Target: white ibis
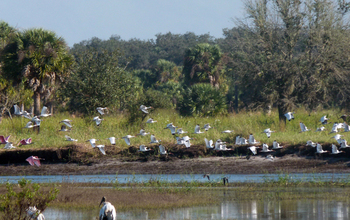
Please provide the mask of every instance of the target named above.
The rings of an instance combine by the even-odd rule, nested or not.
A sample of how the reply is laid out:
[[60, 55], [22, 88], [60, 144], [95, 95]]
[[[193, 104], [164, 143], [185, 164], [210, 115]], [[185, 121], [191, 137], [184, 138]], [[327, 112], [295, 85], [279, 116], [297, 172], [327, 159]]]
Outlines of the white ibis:
[[60, 130], [57, 131], [60, 131], [67, 132], [71, 130], [72, 129], [67, 128], [67, 126], [66, 125], [62, 125]]
[[316, 132], [320, 132], [325, 130], [327, 129], [323, 126], [319, 127], [316, 129]]
[[176, 133], [176, 129], [177, 127], [171, 124], [172, 125], [170, 125], [163, 129], [169, 129], [170, 130], [172, 135], [175, 135]]
[[90, 142], [90, 143], [93, 149], [94, 147], [95, 149], [96, 141], [98, 141], [98, 139], [97, 139], [90, 139], [85, 142]]
[[320, 120], [322, 124], [327, 124], [329, 119], [328, 119], [326, 115], [322, 116]]
[[327, 153], [328, 151], [323, 150], [321, 144], [317, 143], [316, 152], [316, 153], [320, 154], [324, 153]]
[[330, 154], [334, 154], [345, 153], [343, 151], [339, 151], [336, 145], [332, 144], [332, 153]]
[[24, 128], [28, 128], [28, 129], [39, 126], [38, 124], [35, 124], [31, 121], [29, 121]]
[[146, 123], [150, 123], [150, 124], [158, 122], [152, 119], [154, 118], [150, 118], [146, 121]]
[[195, 131], [193, 132], [196, 134], [198, 134], [205, 133], [200, 131], [200, 126], [197, 124], [195, 127]]
[[151, 106], [149, 107], [144, 106], [146, 105], [141, 105], [140, 108], [141, 111], [147, 114], [149, 113], [148, 110], [149, 109], [153, 108]]
[[345, 122], [343, 123], [344, 131], [345, 132], [349, 132], [350, 130], [350, 126]]
[[257, 149], [259, 149], [259, 147], [255, 146], [251, 146], [247, 148], [255, 155], [257, 154]]
[[79, 140], [75, 139], [74, 139], [67, 135], [65, 135], [66, 140], [69, 141], [76, 142]]
[[207, 140], [206, 138], [204, 139], [206, 144], [206, 148], [212, 149], [213, 147], [214, 149], [213, 140]]
[[93, 118], [93, 122], [94, 120], [96, 124], [98, 126], [100, 126], [100, 125], [104, 119], [99, 118], [99, 116], [97, 116]]
[[346, 144], [348, 143], [347, 142], [344, 138], [343, 140], [342, 138], [341, 142], [340, 146], [341, 144], [340, 149], [345, 148], [349, 148], [350, 146]]
[[241, 137], [240, 136], [236, 136], [235, 145], [241, 145]]
[[7, 144], [9, 141], [9, 139], [11, 135], [10, 135], [6, 137], [5, 138], [2, 134], [0, 137], [0, 144]]
[[273, 141], [273, 145], [272, 149], [275, 150], [282, 149], [283, 147], [284, 146], [280, 146], [278, 142], [275, 140]]
[[209, 123], [208, 123], [204, 125], [203, 129], [206, 131], [207, 131], [211, 128], [212, 128]]
[[115, 145], [116, 143], [116, 138], [114, 137], [108, 137], [110, 138], [106, 138], [110, 141], [111, 145]]
[[266, 158], [267, 159], [271, 161], [275, 160], [274, 159], [274, 156], [272, 155], [267, 155]]
[[28, 216], [30, 220], [45, 220], [45, 218], [43, 214], [42, 214], [40, 210], [39, 210], [34, 206], [30, 206], [26, 209], [27, 215]]
[[103, 197], [100, 203], [100, 206], [103, 205], [100, 211], [99, 216], [99, 220], [116, 220], [117, 218], [116, 210], [114, 206], [109, 202], [107, 202], [105, 197]]
[[250, 145], [251, 143], [252, 145], [260, 143], [261, 142], [256, 141], [253, 135], [254, 134], [250, 134], [248, 141]]
[[14, 107], [14, 115], [22, 116], [23, 115], [23, 111], [21, 111], [19, 106], [15, 104], [13, 107]]
[[145, 136], [151, 133], [147, 133], [143, 128], [142, 130], [141, 128], [140, 133], [136, 134], [136, 136]]
[[306, 144], [306, 146], [316, 147], [318, 145], [310, 140], [308, 140]]
[[44, 160], [41, 158], [36, 157], [38, 156], [31, 156], [27, 158], [26, 161], [32, 166], [36, 165], [36, 166], [40, 167], [41, 165], [40, 160]]
[[294, 120], [294, 114], [296, 113], [292, 112], [288, 112], [283, 115], [288, 119], [286, 120], [291, 121], [293, 118]]
[[225, 130], [220, 133], [233, 133], [235, 131], [233, 130]]
[[155, 136], [154, 135], [153, 133], [151, 136], [151, 140], [150, 144], [154, 143], [158, 143], [162, 141], [161, 140], [157, 140]]
[[312, 130], [310, 129], [308, 129], [305, 125], [304, 123], [300, 122], [300, 124], [301, 132], [299, 133], [310, 131]]
[[[97, 147], [103, 155], [106, 155], [105, 150], [105, 145], [95, 145], [96, 149]], [[93, 148], [94, 148], [94, 147], [93, 146]]]
[[159, 145], [159, 151], [161, 155], [166, 155], [167, 153], [167, 151], [166, 151], [164, 146], [163, 145]]
[[129, 145], [131, 144], [130, 139], [136, 137], [131, 135], [127, 135], [123, 137], [122, 137], [128, 146]]
[[107, 114], [108, 112], [108, 108], [106, 107], [97, 107], [97, 109], [96, 109], [100, 115], [104, 115], [105, 114], [105, 110]]
[[215, 144], [215, 150], [220, 151], [225, 151], [230, 150], [232, 149], [227, 149], [226, 146], [226, 142], [221, 141], [221, 139], [218, 139]]
[[64, 123], [67, 127], [72, 128], [72, 123], [71, 125], [72, 120], [66, 119], [63, 120], [58, 123]]
[[341, 142], [342, 139], [340, 138], [344, 136], [344, 135], [337, 134], [334, 136], [330, 138], [334, 138], [340, 145], [342, 141]]
[[261, 152], [264, 153], [271, 152], [274, 150], [270, 150], [268, 145], [264, 143], [263, 144]]
[[139, 147], [139, 151], [144, 152], [145, 152], [152, 150], [148, 148], [144, 145], [140, 145]]
[[274, 131], [273, 131], [269, 128], [265, 129], [262, 133], [265, 133], [269, 139], [271, 137], [271, 133], [276, 132]]
[[39, 116], [40, 117], [47, 117], [52, 115], [50, 113], [49, 115], [48, 108], [45, 106], [43, 106], [41, 113]]
[[183, 131], [183, 129], [182, 128], [178, 128], [176, 132], [176, 134], [180, 134], [178, 135], [188, 133], [187, 131]]
[[243, 137], [240, 138], [241, 145], [245, 145], [249, 144], [247, 139], [246, 139]]
[[6, 143], [4, 148], [2, 149], [12, 149], [17, 148], [13, 146], [12, 142], [7, 142], [9, 143]]

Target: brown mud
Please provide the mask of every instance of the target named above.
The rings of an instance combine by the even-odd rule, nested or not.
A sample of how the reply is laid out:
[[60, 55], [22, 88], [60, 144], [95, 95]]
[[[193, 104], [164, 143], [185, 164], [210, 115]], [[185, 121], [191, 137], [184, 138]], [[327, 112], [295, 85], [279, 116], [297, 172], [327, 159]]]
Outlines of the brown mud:
[[[340, 173], [350, 173], [350, 149], [346, 149], [344, 153], [337, 155], [331, 155], [330, 153], [319, 155], [315, 153], [316, 149], [311, 147], [299, 146], [287, 146], [281, 150], [269, 153], [260, 153], [247, 159], [248, 151], [246, 146], [232, 147], [230, 151], [220, 152], [208, 149], [201, 145], [195, 145], [188, 148], [182, 146], [170, 144], [165, 145], [169, 154], [165, 156], [159, 155], [157, 146], [151, 147], [153, 150], [149, 152], [139, 152], [137, 147], [130, 147], [126, 149], [120, 149], [114, 146], [106, 146], [105, 148], [107, 155], [102, 155], [97, 148], [93, 149], [84, 145], [77, 144], [61, 148], [33, 149], [28, 149], [0, 150], [0, 175], [53, 175], [106, 174], [202, 174], [206, 173], [217, 174], [241, 174], [264, 173], [306, 173], [317, 172]], [[31, 166], [24, 160], [33, 155], [43, 158], [41, 167]], [[324, 144], [323, 149], [331, 151], [331, 144]], [[267, 154], [275, 156], [273, 161], [266, 159]]]

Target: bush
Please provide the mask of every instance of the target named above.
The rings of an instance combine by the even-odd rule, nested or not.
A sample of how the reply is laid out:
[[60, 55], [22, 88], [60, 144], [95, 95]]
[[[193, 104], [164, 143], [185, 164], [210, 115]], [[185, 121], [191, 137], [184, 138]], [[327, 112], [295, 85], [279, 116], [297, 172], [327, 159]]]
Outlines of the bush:
[[226, 113], [226, 103], [225, 94], [219, 89], [213, 87], [208, 83], [202, 84], [196, 84], [186, 89], [183, 94], [183, 99], [181, 103], [180, 101], [179, 108], [180, 114], [185, 115], [211, 116], [214, 116], [220, 114]]
[[35, 183], [33, 185], [30, 180], [23, 179], [18, 181], [18, 184], [6, 183], [7, 194], [0, 195], [0, 218], [10, 220], [15, 219], [22, 220], [27, 219], [26, 213], [26, 209], [30, 206], [34, 206], [42, 212], [44, 211], [50, 202], [54, 200], [57, 196], [59, 191], [56, 187], [50, 189], [49, 192], [42, 190], [40, 185]]

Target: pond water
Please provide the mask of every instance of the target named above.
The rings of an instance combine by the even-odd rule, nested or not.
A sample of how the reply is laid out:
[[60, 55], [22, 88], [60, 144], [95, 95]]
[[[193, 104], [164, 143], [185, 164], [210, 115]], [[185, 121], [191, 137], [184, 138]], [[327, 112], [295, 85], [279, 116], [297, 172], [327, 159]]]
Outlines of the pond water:
[[[208, 181], [207, 178], [203, 178], [203, 174], [134, 174], [136, 175], [129, 174], [107, 175], [53, 175], [31, 176], [0, 176], [0, 183], [8, 182], [15, 183], [20, 179], [25, 178], [38, 183], [60, 182], [77, 183], [87, 182], [85, 183], [109, 183], [113, 182], [117, 179], [119, 183], [138, 182], [146, 182], [150, 180], [155, 180], [171, 182], [177, 182], [184, 181], [182, 182], [198, 181], [203, 182]], [[228, 178], [229, 182], [263, 182], [267, 180], [276, 180], [279, 178], [285, 178], [287, 174], [224, 174], [211, 174], [210, 177], [212, 181], [220, 181], [225, 176]], [[293, 180], [308, 181], [315, 181], [322, 180], [337, 181], [341, 180], [348, 181], [350, 180], [350, 175], [342, 173], [312, 173], [308, 174], [300, 173], [293, 174], [287, 176]]]
[[[224, 201], [220, 204], [207, 206], [169, 209], [161, 210], [154, 210], [150, 211], [144, 210], [135, 210], [127, 212], [117, 212], [117, 219], [200, 219], [259, 219], [274, 220], [289, 219], [293, 220], [308, 219], [350, 219], [349, 204], [340, 201], [318, 200], [305, 200], [291, 201], [287, 200], [277, 201], [253, 201], [234, 202], [232, 201]], [[98, 211], [86, 210], [82, 211], [76, 210], [63, 210], [52, 208], [47, 208], [44, 213], [46, 220], [59, 220], [63, 219], [70, 220], [89, 220], [87, 219], [95, 220], [98, 215]]]

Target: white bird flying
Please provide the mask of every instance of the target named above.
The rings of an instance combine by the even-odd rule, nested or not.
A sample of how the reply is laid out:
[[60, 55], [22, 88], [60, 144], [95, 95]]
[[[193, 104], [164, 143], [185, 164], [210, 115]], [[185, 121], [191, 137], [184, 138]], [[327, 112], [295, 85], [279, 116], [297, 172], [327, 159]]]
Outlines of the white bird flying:
[[316, 129], [316, 132], [320, 132], [325, 130], [327, 129], [323, 126], [319, 127]]
[[226, 146], [226, 142], [221, 141], [221, 139], [218, 139], [215, 144], [215, 150], [220, 151], [226, 151], [231, 149], [227, 149]]
[[271, 161], [275, 160], [274, 159], [274, 156], [272, 155], [267, 155], [266, 158], [267, 159]]
[[49, 115], [48, 108], [45, 106], [43, 106], [41, 113], [39, 116], [40, 117], [47, 117], [52, 115], [50, 113]]
[[136, 136], [129, 135], [125, 135], [127, 136], [122, 137], [126, 143], [128, 145], [132, 144], [130, 142], [130, 138], [134, 138]]
[[58, 123], [63, 123], [70, 128], [72, 128], [72, 123], [71, 125], [72, 120], [66, 119], [63, 120]]
[[62, 125], [60, 130], [57, 131], [62, 131], [66, 132], [71, 130], [72, 129], [68, 129], [66, 125]]
[[209, 142], [206, 138], [204, 139], [206, 144], [206, 148], [210, 148], [210, 149], [214, 148], [213, 141], [214, 140], [209, 140]]
[[97, 107], [97, 109], [96, 109], [100, 115], [104, 115], [105, 114], [105, 110], [107, 114], [108, 112], [108, 108], [106, 107]]
[[67, 135], [65, 135], [66, 140], [69, 141], [73, 141], [77, 142], [79, 140], [75, 139], [74, 139]]
[[23, 114], [23, 112], [21, 111], [19, 106], [15, 104], [13, 107], [14, 107], [14, 115], [22, 116]]
[[176, 136], [177, 144], [180, 145], [184, 145], [185, 143], [184, 144], [185, 140], [183, 138], [177, 137]]
[[269, 128], [265, 129], [262, 133], [265, 133], [269, 139], [271, 137], [271, 133], [276, 132], [274, 131], [273, 131]]
[[9, 139], [11, 135], [10, 135], [6, 137], [5, 138], [2, 134], [0, 137], [0, 144], [7, 144], [9, 141]]
[[117, 218], [116, 210], [114, 206], [109, 202], [106, 202], [106, 198], [104, 196], [101, 201], [100, 206], [101, 204], [103, 205], [100, 211], [99, 216], [99, 220], [116, 220]]
[[39, 210], [34, 206], [30, 206], [26, 209], [27, 215], [28, 216], [30, 220], [45, 220], [45, 218], [43, 214], [42, 214], [40, 210]]
[[341, 140], [340, 149], [345, 148], [349, 148], [350, 147], [348, 144], [347, 146], [347, 141], [344, 139]]
[[31, 156], [27, 158], [26, 161], [29, 162], [30, 165], [33, 166], [35, 165], [39, 167], [41, 166], [40, 160], [41, 160], [43, 159], [36, 157], [38, 156]]
[[114, 137], [108, 137], [110, 138], [106, 138], [110, 141], [111, 145], [115, 145], [116, 143], [116, 138]]
[[147, 114], [149, 113], [148, 110], [149, 109], [153, 108], [151, 106], [149, 107], [144, 106], [146, 105], [141, 105], [140, 108], [141, 111]]
[[345, 153], [343, 151], [339, 151], [336, 145], [332, 144], [332, 153], [330, 154], [334, 154]]
[[323, 118], [322, 116], [320, 120], [322, 124], [327, 124], [329, 119], [325, 116], [327, 115], [324, 115]]
[[178, 135], [188, 133], [187, 131], [183, 131], [183, 129], [182, 128], [178, 128], [176, 132], [176, 134], [180, 134]]
[[260, 143], [261, 142], [256, 141], [253, 135], [254, 134], [250, 134], [248, 141], [250, 145], [251, 143], [252, 145]]
[[[104, 147], [105, 149], [105, 145], [95, 145], [96, 149], [97, 147], [103, 155], [106, 155], [105, 151]], [[93, 148], [94, 148], [94, 147], [93, 146]]]
[[294, 112], [288, 112], [285, 114], [283, 115], [288, 119], [286, 120], [291, 121], [291, 119], [294, 119]]
[[273, 147], [272, 148], [273, 150], [282, 149], [283, 147], [284, 146], [280, 146], [278, 142], [275, 140], [273, 142]]
[[340, 145], [341, 143], [341, 137], [345, 136], [343, 135], [337, 134], [334, 136], [330, 138], [334, 138]]
[[208, 123], [204, 125], [203, 130], [204, 128], [206, 132], [207, 131], [211, 128], [212, 128], [209, 123]]
[[257, 154], [257, 149], [260, 148], [255, 146], [251, 146], [247, 148], [255, 155]]
[[241, 137], [240, 136], [236, 136], [235, 145], [241, 145]]
[[316, 153], [320, 154], [325, 153], [329, 152], [324, 150], [323, 151], [321, 144], [317, 143]]
[[150, 124], [158, 122], [152, 119], [154, 118], [150, 118], [146, 121], [146, 123], [150, 123]]
[[194, 133], [197, 134], [198, 134], [205, 133], [200, 131], [200, 126], [197, 124], [195, 127]]
[[97, 126], [99, 126], [102, 122], [104, 119], [99, 118], [99, 116], [97, 116], [93, 118], [93, 121], [95, 121]]
[[17, 144], [20, 145], [28, 145], [32, 144], [32, 139], [30, 138], [26, 138], [28, 139], [23, 139]]
[[98, 141], [98, 139], [90, 139], [85, 142], [90, 142], [90, 143], [92, 147], [93, 148], [97, 147], [94, 145], [96, 145], [96, 141]]
[[141, 136], [145, 136], [151, 133], [147, 133], [143, 128], [142, 130], [141, 128], [140, 133], [136, 134], [136, 136], [140, 136], [139, 135]]
[[157, 140], [155, 136], [154, 135], [153, 133], [151, 136], [151, 140], [150, 144], [154, 143], [158, 143], [162, 141], [161, 140]]
[[175, 135], [176, 133], [176, 129], [177, 127], [171, 124], [172, 125], [168, 126], [165, 128], [163, 129], [169, 129], [170, 130], [172, 135]]
[[269, 149], [267, 144], [264, 143], [262, 147], [262, 148], [261, 152], [265, 153], [267, 152], [271, 152], [274, 151]]
[[306, 144], [306, 146], [316, 147], [318, 145], [310, 140], [308, 140]]
[[304, 123], [300, 122], [300, 124], [301, 132], [300, 133], [304, 132], [309, 131], [311, 131], [311, 129], [308, 129], [305, 125]]
[[166, 151], [164, 146], [163, 145], [159, 145], [159, 151], [161, 155], [166, 155], [167, 153], [167, 151]]
[[38, 126], [40, 125], [35, 124], [34, 125], [32, 121], [29, 121], [24, 128], [29, 128], [27, 129], [32, 128]]
[[7, 142], [9, 143], [6, 143], [4, 148], [2, 149], [12, 149], [17, 148], [13, 146], [12, 142]]
[[220, 133], [233, 133], [235, 131], [233, 130], [225, 130]]
[[145, 152], [152, 150], [148, 148], [144, 145], [140, 145], [139, 147], [139, 151], [144, 152]]
[[190, 140], [184, 140], [184, 145], [187, 147], [185, 148], [189, 148], [191, 145]]
[[350, 126], [345, 122], [343, 123], [344, 131], [345, 132], [349, 132], [350, 130]]
[[249, 144], [247, 139], [246, 139], [242, 137], [240, 139], [241, 145], [245, 145]]
[[333, 126], [330, 133], [338, 133], [339, 132], [338, 129], [344, 128], [344, 124], [343, 123], [339, 123], [335, 122], [333, 125]]

